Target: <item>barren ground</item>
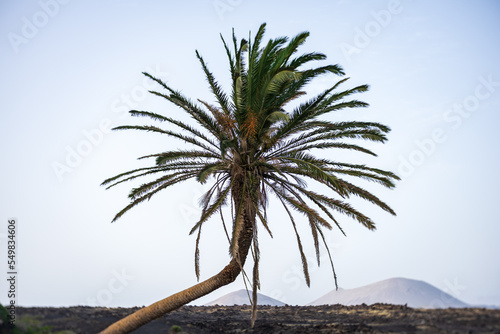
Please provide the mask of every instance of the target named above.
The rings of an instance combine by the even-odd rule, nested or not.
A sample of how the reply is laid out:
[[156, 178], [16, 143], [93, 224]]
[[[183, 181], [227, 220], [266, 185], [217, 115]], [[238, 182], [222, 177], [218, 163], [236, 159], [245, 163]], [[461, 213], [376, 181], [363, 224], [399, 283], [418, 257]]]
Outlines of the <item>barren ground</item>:
[[[282, 307], [260, 306], [257, 321], [254, 329], [250, 329], [250, 308], [246, 306], [234, 306], [230, 307], [220, 306], [203, 307], [199, 306], [186, 306], [162, 317], [141, 328], [133, 333], [169, 333], [172, 326], [177, 325], [181, 327], [184, 333], [194, 334], [217, 333], [495, 333], [500, 334], [500, 310], [492, 310], [475, 308], [455, 309], [439, 309], [429, 310], [408, 308], [404, 306], [383, 304], [377, 304], [370, 306], [363, 305], [357, 306], [286, 306]], [[50, 326], [52, 334], [62, 330], [64, 334], [76, 333], [97, 333], [115, 321], [133, 312], [139, 308], [111, 308], [89, 307], [49, 308], [21, 308], [17, 308], [18, 324], [28, 321]]]

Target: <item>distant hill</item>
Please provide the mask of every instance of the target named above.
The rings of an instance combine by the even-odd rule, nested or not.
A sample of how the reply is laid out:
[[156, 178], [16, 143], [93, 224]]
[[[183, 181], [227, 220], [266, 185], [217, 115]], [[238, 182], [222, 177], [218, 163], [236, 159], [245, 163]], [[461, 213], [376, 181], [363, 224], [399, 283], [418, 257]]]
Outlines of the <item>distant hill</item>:
[[451, 307], [456, 308], [469, 307], [471, 306], [455, 298], [441, 290], [423, 281], [401, 278], [392, 278], [358, 288], [352, 289], [344, 289], [334, 290], [307, 305], [341, 304], [349, 306], [351, 305], [383, 303], [406, 305], [415, 308], [446, 308]]
[[[227, 294], [213, 301], [204, 305], [207, 306], [219, 305], [223, 306], [244, 305], [250, 305], [249, 298], [246, 289], [243, 289]], [[258, 300], [257, 304], [260, 305], [282, 306], [286, 305], [280, 301], [264, 295], [259, 293], [258, 294]], [[251, 291], [249, 291], [250, 295], [251, 297]]]

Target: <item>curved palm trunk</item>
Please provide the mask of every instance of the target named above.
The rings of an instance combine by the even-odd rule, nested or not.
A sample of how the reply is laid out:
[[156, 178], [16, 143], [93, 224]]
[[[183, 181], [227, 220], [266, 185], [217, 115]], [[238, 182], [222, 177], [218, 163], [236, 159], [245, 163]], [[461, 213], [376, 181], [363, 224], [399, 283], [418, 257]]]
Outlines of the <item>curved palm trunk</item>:
[[238, 253], [241, 265], [234, 257], [225, 268], [217, 274], [206, 280], [191, 287], [139, 310], [113, 324], [100, 333], [103, 334], [128, 333], [157, 318], [207, 294], [234, 281], [240, 273], [245, 261], [252, 241], [253, 233], [253, 228], [252, 219], [245, 214], [244, 225], [244, 229], [238, 239]]

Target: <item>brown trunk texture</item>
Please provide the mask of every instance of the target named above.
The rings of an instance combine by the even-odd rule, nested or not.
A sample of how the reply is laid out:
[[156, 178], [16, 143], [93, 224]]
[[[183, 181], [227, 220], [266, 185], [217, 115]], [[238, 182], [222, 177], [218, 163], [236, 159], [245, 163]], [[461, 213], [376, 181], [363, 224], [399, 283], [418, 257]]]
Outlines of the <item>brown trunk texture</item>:
[[190, 302], [210, 293], [213, 291], [234, 281], [240, 273], [245, 261], [252, 241], [253, 231], [253, 225], [250, 219], [244, 219], [245, 225], [243, 233], [241, 233], [238, 241], [239, 247], [239, 257], [241, 260], [241, 267], [236, 259], [232, 259], [230, 262], [222, 271], [208, 279], [189, 288], [170, 296], [147, 307], [141, 309], [111, 325], [100, 333], [105, 334], [129, 333], [147, 323]]

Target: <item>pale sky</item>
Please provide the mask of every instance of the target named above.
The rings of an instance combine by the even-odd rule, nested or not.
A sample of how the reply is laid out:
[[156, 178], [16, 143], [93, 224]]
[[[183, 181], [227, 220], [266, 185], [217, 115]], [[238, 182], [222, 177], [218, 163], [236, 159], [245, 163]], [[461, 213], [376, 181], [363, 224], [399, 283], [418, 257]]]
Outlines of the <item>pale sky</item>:
[[[195, 236], [187, 235], [198, 216], [197, 201], [205, 187], [193, 181], [156, 196], [111, 225], [112, 216], [126, 205], [131, 183], [108, 191], [99, 186], [104, 179], [145, 164], [136, 157], [175, 148], [183, 144], [159, 135], [134, 132], [108, 132], [110, 127], [138, 122], [126, 113], [130, 109], [148, 110], [186, 119], [178, 109], [144, 91], [158, 88], [141, 75], [144, 70], [161, 78], [190, 97], [211, 100], [205, 78], [194, 53], [197, 48], [216, 77], [224, 84], [228, 82], [228, 65], [219, 33], [230, 39], [233, 26], [239, 38], [246, 38], [264, 22], [268, 22], [266, 38], [293, 36], [305, 30], [312, 33], [301, 52], [319, 51], [328, 55], [328, 63], [340, 64], [351, 79], [347, 85], [370, 84], [371, 91], [357, 96], [371, 107], [328, 116], [336, 120], [370, 120], [387, 124], [393, 129], [386, 144], [371, 146], [380, 155], [376, 158], [334, 152], [336, 159], [360, 162], [394, 171], [403, 178], [394, 191], [369, 186], [372, 191], [391, 205], [398, 214], [395, 218], [366, 203], [353, 203], [375, 219], [378, 230], [372, 233], [347, 217], [339, 217], [348, 237], [334, 230], [327, 234], [341, 288], [353, 288], [396, 276], [423, 280], [470, 304], [500, 304], [500, 220], [497, 208], [499, 202], [500, 136], [497, 126], [500, 120], [500, 1], [260, 1], [238, 0], [176, 1], [105, 0], [101, 1], [26, 0], [0, 2], [1, 142], [0, 193], [0, 266], [7, 273], [6, 235], [8, 218], [18, 218], [18, 304], [25, 306], [68, 306], [72, 305], [137, 306], [149, 304], [195, 284], [194, 261]], [[261, 232], [261, 292], [289, 304], [307, 304], [335, 288], [327, 257], [317, 269], [306, 219], [298, 218], [306, 253], [310, 257], [311, 287], [307, 288], [301, 270], [300, 258], [292, 228], [280, 208], [271, 202], [270, 221], [274, 239]], [[203, 280], [220, 271], [228, 262], [227, 243], [220, 222], [215, 219], [205, 226], [201, 244], [201, 272]], [[243, 287], [241, 276], [236, 282], [194, 303], [201, 304]], [[311, 95], [330, 86], [336, 78], [322, 77], [309, 87]], [[0, 303], [7, 303], [6, 281], [0, 281]]]

